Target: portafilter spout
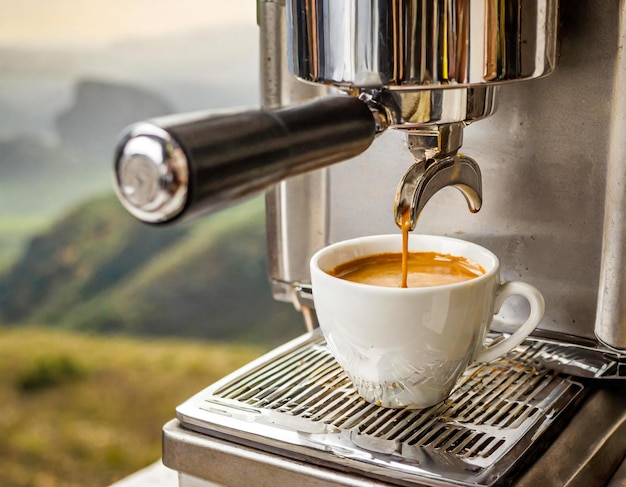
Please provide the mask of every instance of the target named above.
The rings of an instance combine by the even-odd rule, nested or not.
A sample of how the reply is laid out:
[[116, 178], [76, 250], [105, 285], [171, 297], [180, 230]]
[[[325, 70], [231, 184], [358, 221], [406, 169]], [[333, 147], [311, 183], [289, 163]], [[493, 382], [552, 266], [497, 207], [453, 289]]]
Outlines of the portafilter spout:
[[395, 197], [394, 214], [396, 224], [402, 229], [404, 214], [409, 210], [410, 222], [410, 230], [414, 230], [421, 211], [434, 194], [445, 187], [452, 186], [460, 190], [467, 202], [469, 210], [473, 213], [480, 211], [482, 203], [482, 180], [479, 166], [473, 159], [456, 153], [462, 144], [463, 123], [452, 123], [438, 126], [425, 130], [411, 130], [407, 135], [409, 149], [417, 162], [411, 166], [400, 181]]

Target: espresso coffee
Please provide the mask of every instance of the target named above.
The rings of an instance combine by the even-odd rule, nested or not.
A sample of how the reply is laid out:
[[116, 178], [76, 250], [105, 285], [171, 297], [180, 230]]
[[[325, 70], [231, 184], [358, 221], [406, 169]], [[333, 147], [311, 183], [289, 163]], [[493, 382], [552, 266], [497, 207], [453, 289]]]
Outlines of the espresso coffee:
[[485, 270], [478, 264], [463, 257], [433, 252], [410, 252], [405, 256], [406, 262], [406, 286], [403, 285], [403, 253], [382, 253], [359, 258], [342, 264], [329, 271], [330, 275], [347, 280], [376, 286], [389, 287], [430, 287], [466, 281], [484, 274]]

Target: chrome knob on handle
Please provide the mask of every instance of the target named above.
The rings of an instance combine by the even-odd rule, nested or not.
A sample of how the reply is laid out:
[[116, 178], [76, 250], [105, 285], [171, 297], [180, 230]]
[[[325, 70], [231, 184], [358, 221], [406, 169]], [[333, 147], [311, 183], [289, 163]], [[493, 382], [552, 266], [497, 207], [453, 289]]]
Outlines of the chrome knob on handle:
[[118, 149], [115, 165], [116, 191], [119, 198], [129, 212], [142, 221], [153, 222], [166, 221], [179, 214], [186, 203], [188, 196], [189, 169], [184, 151], [170, 133], [155, 125], [148, 123], [140, 123], [129, 129]]
[[147, 223], [164, 223], [204, 210], [208, 210], [267, 188], [280, 180], [353, 157], [368, 148], [376, 134], [376, 120], [368, 105], [356, 98], [338, 95], [322, 98], [309, 103], [276, 110], [254, 110], [224, 114], [202, 112], [168, 117], [134, 125], [128, 128], [118, 146], [115, 159], [115, 180], [117, 193], [122, 203], [131, 214]]

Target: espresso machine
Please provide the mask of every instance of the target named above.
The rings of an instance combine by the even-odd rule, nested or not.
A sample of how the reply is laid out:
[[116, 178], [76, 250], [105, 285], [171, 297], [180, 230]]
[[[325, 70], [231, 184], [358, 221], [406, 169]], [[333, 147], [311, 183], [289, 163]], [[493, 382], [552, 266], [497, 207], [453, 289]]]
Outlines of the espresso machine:
[[[579, 486], [621, 485], [626, 475], [626, 229], [626, 144], [626, 62], [622, 47], [626, 37], [626, 2], [619, 0], [257, 0], [261, 56], [262, 110], [227, 113], [194, 113], [139, 123], [128, 129], [117, 148], [115, 167], [117, 191], [124, 206], [139, 219], [154, 224], [176, 221], [260, 191], [266, 191], [269, 277], [275, 299], [293, 304], [303, 315], [303, 334], [196, 394], [177, 408], [175, 417], [163, 429], [163, 463], [178, 471], [181, 487], [212, 485], [473, 486]], [[413, 232], [453, 236], [482, 244], [501, 258], [503, 280], [520, 279], [537, 286], [546, 298], [546, 315], [535, 333], [506, 357], [470, 368], [447, 401], [423, 410], [386, 409], [362, 401], [330, 353], [318, 329], [308, 267], [310, 255], [327, 244], [357, 236], [397, 232], [401, 215], [408, 211]], [[490, 340], [499, 340], [527, 315], [526, 304], [509, 299], [494, 321]]]

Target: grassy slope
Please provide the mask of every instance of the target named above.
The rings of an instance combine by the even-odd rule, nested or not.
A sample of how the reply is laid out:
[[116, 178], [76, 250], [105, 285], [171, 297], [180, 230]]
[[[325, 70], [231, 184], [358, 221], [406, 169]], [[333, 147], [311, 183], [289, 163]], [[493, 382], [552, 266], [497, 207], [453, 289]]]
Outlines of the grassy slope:
[[28, 328], [0, 329], [0, 475], [0, 485], [7, 487], [105, 486], [160, 458], [160, 427], [174, 415], [175, 406], [219, 378], [262, 353], [260, 348], [167, 340], [142, 340], [123, 338], [105, 338], [53, 330]]
[[101, 329], [100, 323], [122, 323], [122, 331], [139, 334], [217, 337], [218, 339], [253, 342], [276, 345], [303, 332], [304, 328], [301, 317], [289, 304], [275, 302], [272, 297], [264, 259], [265, 247], [264, 209], [257, 199], [228, 209], [199, 222], [191, 228], [188, 236], [158, 254], [148, 265], [129, 275], [114, 288], [80, 304], [64, 315], [65, 326], [93, 330]]
[[132, 219], [112, 196], [90, 200], [74, 209], [65, 217], [51, 225], [45, 232], [34, 237], [25, 249], [21, 257], [6, 275], [6, 280], [0, 284], [0, 300], [7, 321], [46, 323], [63, 320], [68, 309], [95, 293], [104, 291], [115, 284], [126, 273], [132, 272], [145, 263], [152, 253], [182, 235], [181, 230], [158, 232]]
[[49, 224], [49, 219], [40, 215], [24, 217], [0, 214], [0, 276], [9, 270], [12, 265], [16, 262], [24, 248], [32, 236], [45, 230]]
[[291, 305], [274, 301], [271, 294], [265, 261], [265, 233], [263, 200], [258, 197], [217, 213], [180, 224], [156, 228], [139, 223], [127, 214], [114, 197], [102, 197], [85, 202], [30, 241], [21, 256], [0, 280], [0, 311], [5, 324], [35, 323], [69, 329], [94, 332], [185, 337], [278, 344], [303, 331], [302, 321]]

